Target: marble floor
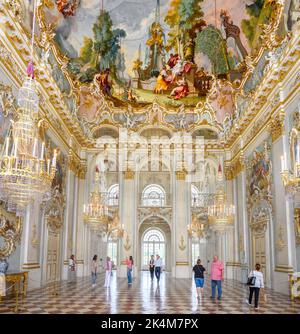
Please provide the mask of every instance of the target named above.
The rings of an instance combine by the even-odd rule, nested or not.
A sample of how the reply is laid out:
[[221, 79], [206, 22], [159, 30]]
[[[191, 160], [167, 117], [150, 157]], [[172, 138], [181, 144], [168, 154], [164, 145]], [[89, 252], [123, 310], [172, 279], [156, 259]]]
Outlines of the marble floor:
[[[266, 289], [267, 301], [260, 304], [260, 309], [256, 311], [245, 303], [249, 288], [240, 283], [232, 280], [225, 280], [223, 284], [223, 296], [222, 301], [213, 302], [210, 298], [210, 282], [206, 279], [205, 286], [205, 294], [203, 300], [197, 300], [195, 287], [192, 279], [172, 279], [169, 274], [163, 272], [159, 286], [155, 279], [152, 283], [148, 272], [141, 272], [138, 278], [134, 278], [132, 286], [128, 286], [126, 278], [116, 278], [115, 272], [112, 278], [110, 288], [104, 288], [104, 275], [99, 275], [96, 288], [92, 288], [90, 278], [79, 278], [76, 283], [60, 282], [55, 289], [51, 284], [42, 288], [29, 291], [27, 297], [20, 301], [19, 313], [32, 314], [72, 314], [76, 313], [117, 314], [140, 314], [144, 313], [151, 314], [191, 314], [195, 313], [205, 314], [300, 314], [300, 300], [292, 301], [288, 296]], [[0, 303], [0, 313], [14, 313], [15, 299], [11, 297], [5, 297]]]

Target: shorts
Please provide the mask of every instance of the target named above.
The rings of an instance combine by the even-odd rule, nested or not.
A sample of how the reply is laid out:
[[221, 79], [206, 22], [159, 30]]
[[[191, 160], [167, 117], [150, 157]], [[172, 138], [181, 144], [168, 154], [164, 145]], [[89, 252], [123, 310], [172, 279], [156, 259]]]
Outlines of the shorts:
[[204, 284], [204, 278], [195, 278], [196, 289], [197, 288], [203, 288]]

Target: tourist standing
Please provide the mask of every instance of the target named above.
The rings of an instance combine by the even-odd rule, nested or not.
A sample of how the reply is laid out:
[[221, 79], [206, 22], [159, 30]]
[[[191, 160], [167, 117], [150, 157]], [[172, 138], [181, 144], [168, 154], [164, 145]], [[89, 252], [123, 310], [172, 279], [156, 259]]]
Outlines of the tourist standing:
[[92, 260], [91, 270], [92, 280], [92, 287], [95, 287], [96, 286], [97, 272], [97, 255], [94, 255], [93, 259]]
[[246, 301], [248, 305], [251, 305], [252, 301], [253, 293], [255, 296], [255, 300], [254, 305], [255, 309], [259, 309], [258, 305], [259, 299], [260, 288], [264, 288], [264, 284], [263, 273], [259, 270], [261, 269], [261, 265], [257, 263], [255, 266], [255, 270], [252, 270], [249, 275], [248, 278], [253, 278], [252, 280], [252, 284], [248, 287], [250, 288], [249, 295], [249, 299], [247, 300]]
[[155, 268], [155, 275], [157, 279], [158, 284], [159, 283], [161, 272], [162, 264], [162, 260], [158, 254], [156, 256], [155, 264], [154, 262]]
[[128, 258], [126, 258], [127, 274], [128, 284], [132, 284], [132, 274], [133, 262], [133, 258], [131, 255], [128, 260]]
[[224, 270], [224, 266], [222, 262], [220, 260], [219, 262], [218, 256], [214, 256], [213, 261], [211, 265], [211, 279], [212, 297], [211, 295], [212, 300], [215, 300], [215, 293], [216, 287], [217, 285], [218, 293], [218, 300], [221, 300], [222, 294], [222, 281], [224, 278], [224, 273], [223, 275]]
[[110, 287], [110, 284], [112, 272], [112, 262], [109, 256], [108, 258], [107, 256], [105, 266], [106, 273], [105, 278], [105, 282], [104, 287]]
[[149, 263], [149, 268], [151, 279], [153, 282], [154, 274], [155, 262], [154, 255], [151, 255], [151, 257]]
[[6, 281], [5, 274], [7, 271], [9, 265], [8, 264], [7, 260], [4, 258], [2, 259], [0, 259], [0, 298], [6, 295]]
[[195, 283], [197, 292], [197, 298], [203, 297], [204, 276], [205, 268], [202, 266], [201, 261], [202, 260], [198, 259], [196, 264], [193, 268], [194, 274]]
[[70, 257], [69, 262], [69, 282], [75, 282], [76, 280], [76, 261], [75, 256], [73, 253]]

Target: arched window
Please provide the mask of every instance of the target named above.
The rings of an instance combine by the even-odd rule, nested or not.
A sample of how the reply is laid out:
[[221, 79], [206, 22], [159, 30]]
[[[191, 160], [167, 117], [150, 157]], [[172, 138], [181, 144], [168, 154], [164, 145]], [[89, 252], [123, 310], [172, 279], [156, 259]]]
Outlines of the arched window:
[[117, 248], [118, 250], [117, 242], [109, 238], [107, 242], [107, 257], [108, 255], [116, 266], [117, 264]]
[[199, 189], [194, 185], [192, 183], [191, 188], [191, 196], [192, 206], [195, 207], [202, 206], [200, 205], [201, 203], [201, 198]]
[[164, 189], [160, 186], [155, 184], [154, 184], [147, 186], [144, 190], [142, 196], [142, 205], [145, 206], [165, 206], [165, 201], [166, 197]]
[[148, 265], [151, 255], [153, 255], [156, 257], [157, 253], [162, 259], [164, 264], [165, 262], [165, 239], [163, 233], [156, 229], [152, 229], [150, 230], [149, 230], [144, 234], [142, 248], [142, 259], [144, 268], [148, 268]]
[[119, 202], [119, 184], [113, 184], [108, 190], [108, 205], [111, 206], [117, 206]]

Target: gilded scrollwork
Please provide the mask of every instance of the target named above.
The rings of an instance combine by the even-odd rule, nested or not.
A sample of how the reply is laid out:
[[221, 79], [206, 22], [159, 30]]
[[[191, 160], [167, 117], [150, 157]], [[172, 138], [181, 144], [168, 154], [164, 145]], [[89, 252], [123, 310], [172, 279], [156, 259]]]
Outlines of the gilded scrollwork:
[[21, 239], [22, 227], [22, 219], [14, 214], [7, 212], [3, 203], [0, 201], [0, 238], [3, 238], [4, 244], [0, 249], [0, 258], [7, 258], [13, 253]]
[[77, 177], [81, 179], [85, 179], [86, 172], [87, 170], [86, 163], [87, 162], [83, 161], [77, 157], [71, 152], [70, 153], [68, 157], [68, 169], [72, 171]]
[[295, 208], [294, 211], [294, 225], [295, 233], [296, 243], [299, 247], [300, 243], [300, 208]]
[[225, 161], [225, 175], [227, 180], [231, 180], [235, 178], [240, 172], [244, 171], [245, 167], [245, 159], [242, 149], [237, 156], [231, 161]]
[[285, 114], [284, 112], [280, 112], [275, 115], [271, 117], [269, 128], [269, 129], [273, 143], [275, 141], [284, 134], [284, 122]]
[[257, 233], [263, 233], [267, 227], [268, 223], [273, 216], [272, 195], [272, 170], [271, 149], [269, 141], [264, 141], [261, 145], [254, 150], [252, 154], [247, 160], [247, 208], [249, 220], [249, 227]]
[[51, 193], [48, 200], [43, 203], [44, 208], [45, 212], [45, 217], [47, 225], [50, 230], [54, 232], [58, 232], [60, 230], [63, 225], [64, 221], [64, 211], [66, 202], [65, 201], [65, 196], [59, 191], [59, 187], [57, 186], [53, 188], [52, 187]]
[[5, 85], [1, 83], [0, 84], [0, 112], [2, 112], [5, 118], [6, 117], [9, 115], [12, 115], [16, 109], [16, 103], [15, 98], [13, 94], [12, 87], [10, 86]]
[[147, 218], [156, 217], [161, 217], [164, 219], [168, 222], [170, 222], [172, 218], [172, 208], [170, 207], [139, 207], [138, 210], [138, 217], [140, 222], [144, 222]]

